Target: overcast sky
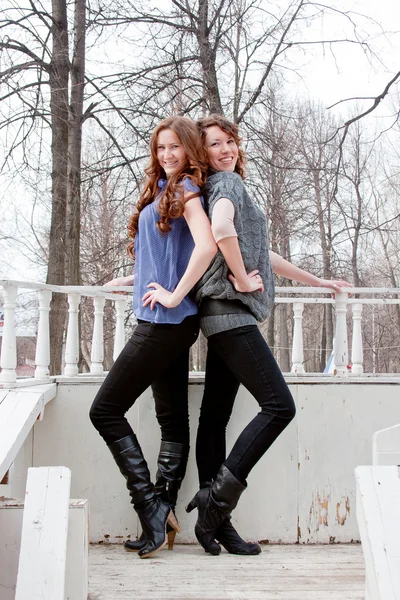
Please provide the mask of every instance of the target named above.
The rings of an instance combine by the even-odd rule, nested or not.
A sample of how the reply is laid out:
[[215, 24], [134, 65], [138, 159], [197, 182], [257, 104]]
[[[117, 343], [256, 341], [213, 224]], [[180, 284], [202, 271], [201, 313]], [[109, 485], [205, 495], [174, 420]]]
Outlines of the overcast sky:
[[[377, 22], [372, 24], [368, 19], [357, 18], [358, 23], [364, 23], [364, 32], [369, 38], [368, 42], [377, 55], [369, 64], [361, 46], [346, 44], [325, 45], [323, 51], [319, 45], [313, 52], [313, 58], [305, 58], [300, 51], [298, 57], [300, 80], [296, 68], [286, 76], [293, 82], [293, 93], [300, 95], [308, 95], [315, 100], [319, 99], [327, 106], [349, 97], [375, 96], [382, 92], [386, 84], [400, 68], [400, 0], [337, 0], [334, 4], [339, 9], [350, 10], [367, 15]], [[35, 271], [27, 260], [15, 253], [11, 253], [2, 260], [3, 265], [0, 269], [0, 276], [22, 279], [44, 279], [44, 273], [39, 270]], [[345, 24], [342, 16], [335, 17], [331, 15], [317, 26], [313, 25], [310, 32], [314, 40], [323, 39], [332, 39], [350, 36], [350, 23]], [[378, 118], [391, 114], [391, 103], [389, 98], [370, 119], [373, 123]], [[345, 115], [350, 108], [349, 104], [343, 103], [336, 110]], [[393, 87], [392, 95], [398, 94], [399, 85]], [[371, 99], [364, 103], [360, 102], [361, 107], [370, 106]], [[107, 53], [112, 59], [112, 49], [108, 48]]]
[[[314, 99], [318, 98], [328, 106], [348, 97], [377, 96], [396, 72], [400, 71], [400, 0], [337, 0], [337, 7], [367, 15], [377, 23], [358, 18], [358, 22], [365, 22], [365, 31], [371, 38], [368, 42], [376, 54], [371, 63], [368, 62], [361, 46], [346, 44], [336, 44], [331, 47], [325, 45], [324, 52], [316, 51], [315, 56], [307, 65], [302, 67], [303, 79], [302, 88]], [[320, 39], [334, 39], [349, 32], [343, 27], [345, 22], [342, 17], [335, 18], [331, 16], [314, 29], [315, 40], [320, 33]], [[389, 113], [389, 103], [380, 109], [379, 114], [383, 115]], [[342, 104], [338, 110], [343, 111], [348, 104]]]

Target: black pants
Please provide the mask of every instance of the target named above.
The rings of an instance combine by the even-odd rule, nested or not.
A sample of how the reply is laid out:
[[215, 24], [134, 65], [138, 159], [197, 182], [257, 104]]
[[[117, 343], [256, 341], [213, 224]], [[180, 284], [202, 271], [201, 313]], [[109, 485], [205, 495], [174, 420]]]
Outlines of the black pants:
[[189, 349], [198, 337], [198, 316], [194, 315], [186, 318], [181, 324], [176, 325], [158, 324], [140, 321], [132, 336], [118, 357], [97, 394], [90, 410], [90, 419], [107, 444], [132, 434], [132, 429], [124, 415], [139, 397], [151, 385], [155, 401], [157, 418], [160, 424], [162, 440], [178, 442], [189, 446], [188, 393], [188, 381]]
[[[196, 446], [196, 457], [200, 483], [214, 479], [223, 462], [240, 481], [244, 482], [253, 467], [295, 416], [295, 405], [291, 394], [280, 370], [267, 344], [256, 326], [250, 325], [215, 334], [208, 338], [208, 350], [204, 392], [200, 415]], [[225, 451], [225, 432], [240, 383], [256, 398], [261, 410], [240, 434], [227, 458]]]

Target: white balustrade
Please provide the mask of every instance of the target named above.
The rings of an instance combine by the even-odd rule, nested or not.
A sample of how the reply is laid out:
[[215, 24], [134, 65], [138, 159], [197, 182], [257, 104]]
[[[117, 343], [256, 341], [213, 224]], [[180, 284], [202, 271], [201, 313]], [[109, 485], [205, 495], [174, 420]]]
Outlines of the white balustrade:
[[352, 350], [351, 355], [352, 369], [351, 371], [352, 375], [361, 375], [363, 372], [363, 355], [362, 332], [361, 322], [362, 320], [362, 303], [357, 302], [357, 303], [352, 304], [353, 328], [352, 337]]
[[53, 293], [49, 290], [43, 289], [38, 291], [39, 305], [39, 317], [35, 360], [36, 364], [35, 373], [35, 378], [40, 379], [49, 379], [50, 347], [49, 321], [50, 303]]
[[348, 293], [344, 292], [339, 294], [335, 294], [336, 324], [335, 340], [334, 357], [336, 370], [336, 374], [340, 376], [347, 376], [348, 354], [347, 325], [346, 321], [348, 298]]
[[[81, 295], [94, 298], [94, 318], [91, 355], [91, 374], [103, 375], [104, 345], [103, 325], [105, 298], [114, 301], [116, 321], [113, 356], [115, 361], [125, 344], [124, 318], [126, 306], [129, 296], [114, 295], [116, 291], [131, 292], [131, 287], [111, 289], [99, 286], [63, 286], [47, 285], [42, 283], [0, 280], [0, 285], [3, 289], [4, 301], [4, 312], [3, 343], [0, 361], [0, 382], [4, 388], [9, 384], [12, 388], [16, 383], [16, 368], [17, 364], [15, 318], [16, 298], [18, 289], [32, 289], [38, 291], [39, 311], [39, 319], [36, 349], [36, 362], [35, 377], [37, 381], [50, 378], [48, 367], [50, 360], [49, 325], [50, 301], [53, 293], [68, 294], [69, 314], [65, 355], [65, 375], [74, 376], [78, 374], [79, 351], [79, 307]], [[337, 294], [334, 300], [330, 297], [330, 289], [301, 287], [276, 288], [277, 295], [276, 302], [293, 304], [293, 337], [291, 373], [298, 375], [305, 375], [303, 339], [303, 313], [305, 304], [335, 304], [336, 313], [335, 348], [334, 346], [335, 376], [344, 377], [348, 375], [347, 306], [352, 304], [352, 346], [351, 351], [352, 375], [363, 375], [362, 312], [364, 304], [384, 306], [393, 305], [400, 305], [400, 288], [352, 288], [352, 294], [363, 294], [361, 298], [348, 297], [347, 293]], [[385, 296], [379, 298], [377, 294]]]
[[103, 316], [104, 312], [105, 298], [97, 295], [94, 299], [94, 319], [92, 343], [90, 372], [93, 374], [103, 374], [104, 347], [103, 324]]
[[65, 368], [64, 373], [68, 376], [73, 376], [78, 374], [79, 346], [79, 320], [78, 322], [79, 313], [80, 293], [68, 293], [68, 300], [69, 307], [68, 311], [69, 315], [67, 332], [65, 358]]
[[126, 309], [127, 298], [121, 298], [115, 301], [116, 321], [115, 330], [114, 347], [113, 356], [114, 362], [118, 356], [125, 345], [124, 320], [125, 309]]
[[7, 383], [14, 383], [16, 380], [16, 372], [17, 362], [16, 345], [15, 314], [16, 299], [18, 288], [12, 285], [5, 285], [3, 289], [4, 297], [4, 321], [1, 358], [0, 367], [1, 365], [0, 382]]
[[302, 324], [303, 318], [304, 303], [300, 302], [294, 302], [293, 305], [294, 324], [292, 354], [292, 362], [291, 373], [302, 374], [305, 374], [304, 363], [303, 338]]

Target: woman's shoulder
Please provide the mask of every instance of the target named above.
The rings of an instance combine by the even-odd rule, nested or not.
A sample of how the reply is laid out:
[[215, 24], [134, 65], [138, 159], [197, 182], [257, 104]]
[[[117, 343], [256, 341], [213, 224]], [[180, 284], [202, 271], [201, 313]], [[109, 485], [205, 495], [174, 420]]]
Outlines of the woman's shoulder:
[[234, 172], [217, 172], [209, 176], [206, 183], [206, 189], [209, 195], [212, 195], [214, 191], [220, 191], [224, 190], [229, 191], [238, 195], [242, 195], [244, 188], [244, 184], [242, 179], [238, 173]]
[[185, 176], [182, 181], [183, 187], [185, 192], [199, 192], [200, 188], [190, 177], [186, 176]]
[[218, 183], [225, 183], [229, 184], [236, 185], [243, 187], [243, 181], [240, 175], [235, 172], [231, 172], [222, 171], [218, 172], [213, 172], [208, 178], [206, 184], [215, 185]]

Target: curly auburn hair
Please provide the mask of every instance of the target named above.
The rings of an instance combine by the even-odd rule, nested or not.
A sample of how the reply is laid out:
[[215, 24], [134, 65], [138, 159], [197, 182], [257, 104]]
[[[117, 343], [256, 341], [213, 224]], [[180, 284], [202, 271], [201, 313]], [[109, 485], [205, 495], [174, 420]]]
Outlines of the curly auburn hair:
[[[167, 185], [161, 196], [158, 206], [158, 211], [160, 215], [160, 219], [157, 224], [159, 231], [166, 233], [171, 230], [170, 220], [181, 217], [184, 211], [185, 202], [199, 194], [193, 193], [185, 198], [185, 194], [182, 180], [186, 178], [199, 187], [203, 187], [206, 179], [207, 167], [207, 158], [198, 129], [195, 123], [188, 118], [180, 116], [173, 116], [162, 120], [154, 130], [149, 143], [150, 151], [150, 159], [149, 164], [145, 170], [146, 180], [134, 213], [130, 218], [128, 226], [128, 236], [134, 240], [137, 232], [140, 212], [160, 195], [158, 183], [161, 178], [167, 179]], [[167, 129], [172, 130], [178, 137], [185, 151], [187, 160], [185, 166], [168, 178], [157, 157], [157, 144], [159, 132]], [[134, 243], [132, 240], [127, 247], [129, 255], [134, 256]]]
[[232, 136], [238, 148], [238, 159], [234, 170], [245, 180], [246, 174], [245, 168], [246, 162], [245, 154], [241, 146], [242, 139], [239, 134], [238, 126], [222, 115], [218, 114], [212, 114], [197, 121], [197, 125], [200, 131], [204, 147], [205, 145], [205, 140], [207, 129], [213, 126], [218, 126], [223, 131], [229, 135]]

